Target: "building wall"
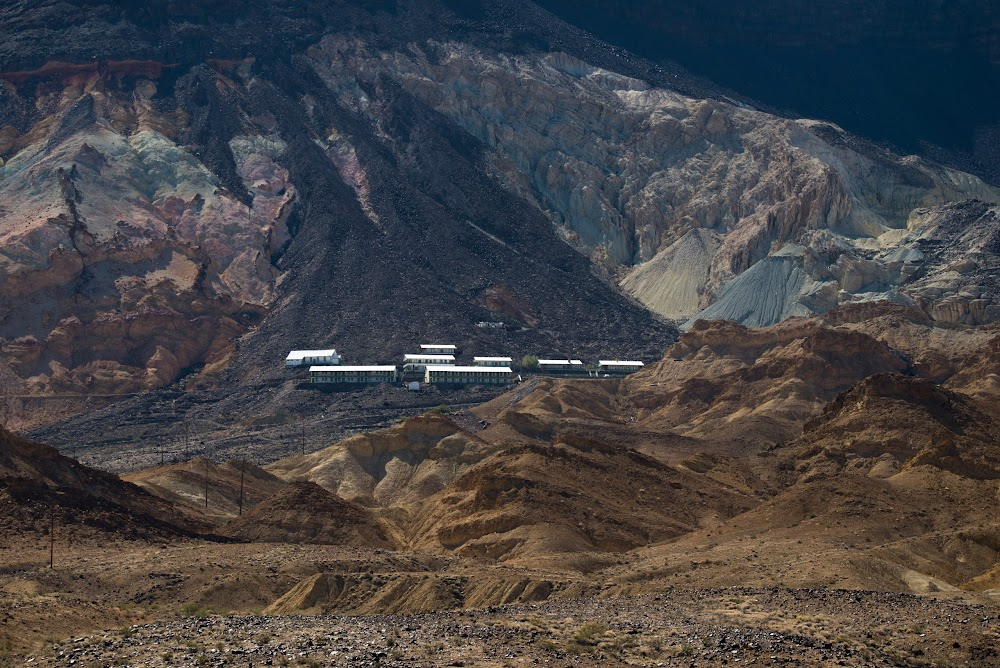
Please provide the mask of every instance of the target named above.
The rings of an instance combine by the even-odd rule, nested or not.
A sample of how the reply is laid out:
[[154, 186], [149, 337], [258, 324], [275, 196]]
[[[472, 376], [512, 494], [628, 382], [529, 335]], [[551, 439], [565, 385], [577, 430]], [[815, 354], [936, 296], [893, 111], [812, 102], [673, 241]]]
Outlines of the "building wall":
[[295, 367], [321, 365], [340, 365], [341, 357], [339, 354], [334, 356], [305, 357], [300, 360], [286, 360], [286, 367], [291, 368]]
[[449, 371], [427, 370], [425, 377], [425, 382], [430, 383], [478, 384], [488, 384], [504, 385], [512, 383], [512, 374], [492, 373], [460, 372]]
[[395, 382], [397, 373], [391, 372], [325, 372], [312, 372], [310, 378], [310, 383], [372, 383]]

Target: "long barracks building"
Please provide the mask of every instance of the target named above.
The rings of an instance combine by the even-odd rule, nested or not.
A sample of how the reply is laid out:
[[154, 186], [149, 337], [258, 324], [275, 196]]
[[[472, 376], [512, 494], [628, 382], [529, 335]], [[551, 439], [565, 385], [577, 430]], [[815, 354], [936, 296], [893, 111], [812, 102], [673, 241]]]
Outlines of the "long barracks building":
[[393, 366], [314, 366], [310, 367], [310, 383], [378, 383], [395, 382], [398, 378], [397, 368]]
[[509, 367], [474, 366], [432, 365], [425, 368], [425, 382], [429, 384], [433, 383], [440, 384], [460, 384], [507, 385], [513, 383], [513, 370]]

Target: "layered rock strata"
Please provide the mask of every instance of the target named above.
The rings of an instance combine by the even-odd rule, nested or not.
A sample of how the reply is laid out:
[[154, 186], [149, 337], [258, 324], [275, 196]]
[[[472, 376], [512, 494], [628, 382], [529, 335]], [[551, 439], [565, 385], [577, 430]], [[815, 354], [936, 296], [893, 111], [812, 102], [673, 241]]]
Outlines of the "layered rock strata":
[[[489, 147], [493, 173], [507, 188], [543, 211], [567, 240], [621, 282], [622, 287], [657, 314], [685, 320], [725, 296], [744, 305], [743, 313], [725, 305], [705, 314], [760, 326], [794, 315], [822, 312], [841, 302], [885, 295], [914, 277], [893, 265], [903, 232], [926, 234], [915, 217], [931, 215], [922, 212], [971, 198], [1000, 202], [997, 191], [976, 177], [911, 156], [898, 156], [855, 140], [833, 124], [781, 118], [731, 102], [697, 99], [592, 65], [564, 53], [514, 55], [489, 53], [462, 43], [429, 41], [400, 52], [374, 52], [364, 41], [351, 37], [329, 36], [308, 53], [319, 73], [347, 104], [377, 123], [378, 105], [363, 91], [383, 76], [391, 78]], [[770, 256], [783, 259], [765, 263], [749, 276], [750, 287], [732, 287], [733, 280]], [[751, 293], [768, 294], [762, 302]]]

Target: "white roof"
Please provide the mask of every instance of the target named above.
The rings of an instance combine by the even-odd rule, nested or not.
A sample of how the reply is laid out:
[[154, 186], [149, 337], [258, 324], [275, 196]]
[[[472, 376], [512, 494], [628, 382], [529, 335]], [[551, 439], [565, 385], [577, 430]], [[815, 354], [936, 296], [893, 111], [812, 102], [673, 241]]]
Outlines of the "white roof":
[[600, 366], [644, 366], [644, 363], [640, 361], [629, 361], [607, 360], [602, 360], [598, 362]]
[[455, 357], [451, 355], [414, 354], [404, 354], [404, 360], [428, 360], [442, 362], [450, 361], [454, 363]]
[[511, 362], [513, 358], [507, 357], [474, 357], [474, 361], [484, 361], [507, 362]]
[[578, 360], [558, 359], [541, 359], [537, 361], [539, 365], [545, 364], [552, 365], [582, 365], [582, 361]]
[[480, 373], [504, 373], [511, 374], [512, 370], [508, 367], [490, 367], [468, 366], [440, 365], [431, 365], [427, 366], [427, 371], [442, 371], [457, 372]]
[[340, 365], [336, 366], [311, 366], [308, 371], [313, 372], [365, 372], [396, 371], [396, 367], [387, 365], [377, 366], [355, 366]]
[[294, 359], [302, 359], [306, 357], [330, 357], [338, 355], [335, 349], [329, 349], [327, 350], [292, 350], [285, 359], [289, 360]]
[[442, 349], [457, 350], [457, 346], [450, 344], [421, 344], [420, 347], [422, 349]]

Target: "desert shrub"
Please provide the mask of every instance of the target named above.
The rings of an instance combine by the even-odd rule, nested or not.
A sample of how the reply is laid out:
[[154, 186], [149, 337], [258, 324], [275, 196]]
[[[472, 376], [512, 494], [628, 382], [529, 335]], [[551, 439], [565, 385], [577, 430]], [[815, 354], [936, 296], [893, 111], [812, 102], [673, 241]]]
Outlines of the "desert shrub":
[[604, 635], [608, 629], [605, 624], [598, 622], [587, 622], [578, 630], [574, 636], [574, 640], [579, 643], [589, 645], [596, 644], [600, 637]]

